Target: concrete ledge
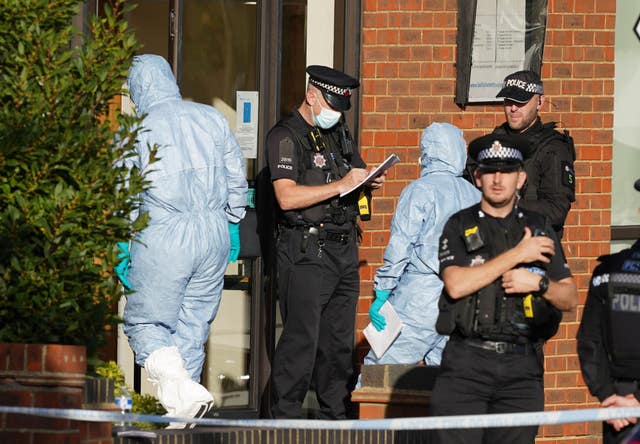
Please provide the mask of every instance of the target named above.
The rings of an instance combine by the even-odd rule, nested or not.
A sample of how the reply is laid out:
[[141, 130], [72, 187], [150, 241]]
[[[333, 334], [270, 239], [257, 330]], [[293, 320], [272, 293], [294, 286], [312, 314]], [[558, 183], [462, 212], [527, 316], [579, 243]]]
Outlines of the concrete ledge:
[[374, 403], [397, 404], [422, 404], [426, 405], [429, 403], [431, 396], [430, 392], [419, 391], [399, 390], [391, 392], [387, 390], [380, 390], [367, 388], [357, 390], [352, 393], [352, 401], [358, 403]]

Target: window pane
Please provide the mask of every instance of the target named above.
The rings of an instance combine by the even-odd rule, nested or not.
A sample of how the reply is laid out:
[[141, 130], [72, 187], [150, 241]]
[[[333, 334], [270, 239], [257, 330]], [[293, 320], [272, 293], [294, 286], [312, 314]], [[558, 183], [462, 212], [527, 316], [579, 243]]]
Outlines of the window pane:
[[142, 44], [142, 48], [137, 52], [140, 54], [156, 54], [168, 59], [169, 33], [169, 0], [137, 0], [137, 7], [130, 12], [126, 14], [126, 19], [136, 35], [138, 43]]
[[[304, 98], [305, 87], [306, 49], [306, 16], [307, 0], [285, 0], [283, 4], [282, 37], [282, 65], [280, 95], [280, 112], [281, 116], [288, 114], [292, 109], [298, 107]], [[333, 38], [328, 34], [327, 39]]]
[[251, 327], [251, 288], [250, 284], [253, 280], [250, 274], [251, 260], [241, 261], [230, 264], [225, 277], [225, 286], [216, 318], [212, 324], [208, 341], [206, 345], [206, 355], [203, 371], [202, 383], [214, 396], [216, 403], [216, 408], [255, 407], [250, 405], [250, 391], [253, 385], [254, 377], [250, 370], [251, 356], [250, 343]]
[[[236, 100], [236, 91], [254, 91], [258, 89], [257, 70], [257, 34], [258, 30], [256, 2], [232, 0], [190, 0], [183, 2], [182, 21], [182, 48], [180, 74], [181, 91], [184, 97], [198, 102], [216, 106], [224, 113], [224, 108], [229, 107], [235, 110]], [[235, 117], [229, 120], [231, 125], [235, 127]]]
[[615, 44], [614, 126], [612, 195], [612, 225], [616, 226], [627, 225], [640, 225], [640, 194], [633, 187], [633, 183], [640, 175], [640, 122], [637, 116], [637, 105], [640, 100], [640, 92], [638, 85], [640, 78], [640, 70], [638, 64], [640, 57], [640, 47], [637, 36], [632, 31], [637, 20], [638, 0], [617, 0]]

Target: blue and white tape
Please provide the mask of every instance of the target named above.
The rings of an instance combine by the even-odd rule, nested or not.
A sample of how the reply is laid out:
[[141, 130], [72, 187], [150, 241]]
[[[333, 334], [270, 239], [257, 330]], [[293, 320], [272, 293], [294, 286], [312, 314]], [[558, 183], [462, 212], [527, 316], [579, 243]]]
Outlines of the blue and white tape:
[[70, 409], [0, 406], [0, 413], [10, 413], [94, 422], [137, 422], [160, 423], [174, 422], [195, 424], [203, 426], [220, 426], [250, 428], [256, 428], [350, 430], [416, 430], [504, 427], [559, 424], [598, 421], [620, 418], [640, 417], [640, 407], [565, 410], [553, 411], [495, 414], [381, 419], [357, 420], [302, 420], [240, 419], [180, 418], [164, 416], [139, 414], [126, 414], [97, 410]]

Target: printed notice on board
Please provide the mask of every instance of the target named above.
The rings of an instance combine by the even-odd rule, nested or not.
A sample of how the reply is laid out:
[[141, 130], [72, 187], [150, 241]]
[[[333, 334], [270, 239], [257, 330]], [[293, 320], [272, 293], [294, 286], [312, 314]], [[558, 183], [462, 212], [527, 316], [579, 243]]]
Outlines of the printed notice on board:
[[235, 135], [242, 150], [245, 158], [257, 158], [258, 123], [258, 112], [259, 96], [257, 91], [237, 91], [236, 96], [236, 128]]
[[523, 69], [525, 57], [526, 7], [526, 0], [478, 0], [472, 52], [472, 61], [470, 78], [469, 97], [469, 102], [497, 101], [496, 94], [500, 91], [504, 77], [512, 73]]

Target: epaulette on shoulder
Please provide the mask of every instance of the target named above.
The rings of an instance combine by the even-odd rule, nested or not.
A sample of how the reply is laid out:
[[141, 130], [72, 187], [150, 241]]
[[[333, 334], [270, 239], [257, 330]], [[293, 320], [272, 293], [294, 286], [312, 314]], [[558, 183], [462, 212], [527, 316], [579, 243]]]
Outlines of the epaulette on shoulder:
[[555, 122], [550, 122], [543, 124], [543, 129], [546, 135], [557, 135], [565, 139], [571, 139], [570, 133], [565, 127], [561, 126], [561, 123]]
[[293, 115], [286, 116], [280, 120], [276, 125], [287, 128], [291, 131], [300, 132], [306, 132], [307, 127], [304, 121], [303, 121], [295, 115], [291, 114]]

